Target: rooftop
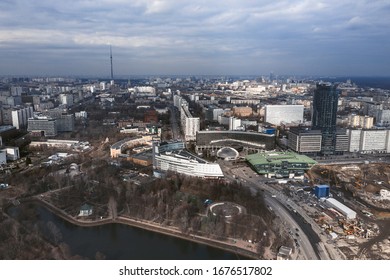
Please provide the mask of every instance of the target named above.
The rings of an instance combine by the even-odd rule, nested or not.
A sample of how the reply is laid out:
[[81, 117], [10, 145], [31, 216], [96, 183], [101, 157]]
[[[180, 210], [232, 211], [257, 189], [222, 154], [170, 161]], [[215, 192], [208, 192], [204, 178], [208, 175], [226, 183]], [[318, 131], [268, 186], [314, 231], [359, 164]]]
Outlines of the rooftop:
[[4, 126], [0, 126], [0, 133], [3, 132], [13, 129], [17, 129], [13, 126], [11, 125], [2, 125]]
[[175, 157], [176, 158], [188, 160], [193, 161], [204, 164], [208, 163], [207, 161], [194, 155], [191, 153], [185, 150], [175, 150], [173, 151], [169, 151], [161, 154]]
[[306, 163], [310, 165], [314, 165], [317, 162], [307, 156], [294, 153], [295, 152], [262, 152], [264, 153], [260, 153], [252, 154], [247, 156], [246, 159], [249, 162], [253, 165], [269, 164], [270, 163], [276, 164], [280, 164], [285, 161], [289, 162], [290, 163]]

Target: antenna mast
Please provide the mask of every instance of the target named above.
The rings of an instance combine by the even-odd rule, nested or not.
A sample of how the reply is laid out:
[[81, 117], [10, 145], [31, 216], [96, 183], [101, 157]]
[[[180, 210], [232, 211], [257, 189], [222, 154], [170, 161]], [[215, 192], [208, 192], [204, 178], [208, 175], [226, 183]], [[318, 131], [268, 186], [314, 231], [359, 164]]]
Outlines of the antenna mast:
[[110, 44], [110, 56], [111, 70], [111, 80], [113, 80], [113, 68], [112, 53], [112, 49]]

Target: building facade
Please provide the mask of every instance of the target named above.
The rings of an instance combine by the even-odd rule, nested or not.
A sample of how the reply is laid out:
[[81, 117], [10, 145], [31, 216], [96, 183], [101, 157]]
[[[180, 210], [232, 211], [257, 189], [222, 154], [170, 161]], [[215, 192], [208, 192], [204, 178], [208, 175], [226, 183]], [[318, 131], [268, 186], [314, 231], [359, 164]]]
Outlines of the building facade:
[[266, 105], [265, 108], [265, 122], [267, 122], [276, 125], [280, 125], [281, 122], [289, 123], [294, 122], [303, 123], [304, 107], [303, 105]]
[[288, 135], [288, 147], [294, 151], [299, 153], [303, 153], [316, 154], [321, 152], [322, 134], [320, 130], [316, 130], [296, 128], [290, 128]]
[[210, 163], [184, 150], [184, 142], [156, 142], [153, 143], [153, 167], [155, 177], [160, 177], [168, 172], [172, 172], [189, 176], [205, 178], [222, 178], [224, 175], [218, 163]]
[[252, 115], [253, 111], [251, 107], [233, 107], [232, 111], [233, 111], [234, 116], [241, 117], [248, 117]]
[[260, 151], [265, 150], [271, 150], [275, 148], [275, 135], [273, 134], [258, 133], [254, 132], [234, 131], [198, 131], [196, 137], [196, 144], [195, 151], [198, 153], [209, 150], [216, 151], [221, 148], [226, 147], [231, 147], [235, 148], [238, 146], [246, 150]]
[[390, 130], [386, 129], [348, 129], [347, 133], [349, 137], [349, 152], [374, 153], [390, 153]]
[[27, 130], [32, 133], [38, 134], [42, 136], [49, 137], [56, 136], [57, 134], [57, 127], [56, 120], [52, 118], [48, 117], [33, 117], [35, 118], [30, 118], [28, 121], [28, 126]]
[[51, 118], [56, 119], [57, 131], [58, 132], [72, 132], [74, 129], [74, 125], [75, 119], [73, 114], [69, 114], [60, 110], [50, 110], [44, 113], [46, 115]]
[[329, 83], [319, 83], [316, 87], [314, 94], [313, 100], [312, 121], [312, 130], [321, 130], [322, 134], [321, 153], [325, 155], [330, 155], [335, 154], [336, 150], [336, 120], [338, 103], [339, 91], [337, 88], [337, 85], [333, 85]]
[[27, 108], [23, 108], [12, 110], [12, 125], [18, 129], [26, 128], [28, 123], [28, 119], [32, 117], [33, 117], [33, 107], [25, 107]]
[[229, 130], [238, 130], [241, 126], [241, 119], [233, 117], [230, 117], [229, 120]]
[[246, 158], [247, 162], [251, 165], [256, 172], [260, 174], [265, 175], [270, 178], [272, 177], [279, 178], [291, 178], [303, 176], [305, 171], [309, 170], [317, 162], [304, 155], [300, 155], [292, 152], [265, 152], [263, 153], [259, 153], [248, 155]]
[[200, 130], [200, 118], [196, 117], [193, 117], [191, 113], [189, 112], [188, 107], [186, 104], [182, 104], [181, 109], [181, 115], [180, 113], [181, 119], [181, 124], [184, 135], [185, 140], [187, 141], [191, 141], [196, 140], [196, 132]]
[[366, 129], [370, 129], [373, 127], [374, 123], [374, 117], [370, 116], [364, 116], [356, 115], [352, 115], [350, 118], [349, 125], [352, 127], [358, 127]]

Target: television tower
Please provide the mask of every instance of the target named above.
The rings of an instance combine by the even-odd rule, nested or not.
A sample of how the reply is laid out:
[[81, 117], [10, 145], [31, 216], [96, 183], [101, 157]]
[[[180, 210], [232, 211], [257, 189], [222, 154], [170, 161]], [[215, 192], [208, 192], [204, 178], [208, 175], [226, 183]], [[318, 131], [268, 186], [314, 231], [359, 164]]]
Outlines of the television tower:
[[111, 70], [111, 80], [113, 80], [113, 68], [112, 53], [112, 49], [110, 44], [110, 56]]

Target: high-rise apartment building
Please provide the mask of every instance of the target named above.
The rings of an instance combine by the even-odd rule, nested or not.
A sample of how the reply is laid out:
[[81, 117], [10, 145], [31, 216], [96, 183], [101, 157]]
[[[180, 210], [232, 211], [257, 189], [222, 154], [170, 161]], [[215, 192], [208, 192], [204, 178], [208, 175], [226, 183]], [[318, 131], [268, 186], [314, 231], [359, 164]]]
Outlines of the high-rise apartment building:
[[12, 110], [11, 117], [12, 115], [12, 125], [16, 127], [18, 129], [26, 128], [29, 117], [30, 119], [33, 115], [33, 107], [29, 106], [31, 107], [21, 108], [19, 108]]
[[312, 121], [312, 130], [321, 130], [322, 136], [321, 153], [325, 155], [330, 155], [335, 154], [336, 144], [336, 118], [338, 102], [339, 90], [338, 91], [337, 86], [330, 83], [319, 83], [316, 87], [314, 94], [313, 102]]
[[196, 132], [200, 130], [200, 118], [198, 117], [193, 117], [188, 108], [188, 104], [183, 104], [181, 107], [181, 124], [184, 135], [185, 140], [188, 141], [196, 140]]

